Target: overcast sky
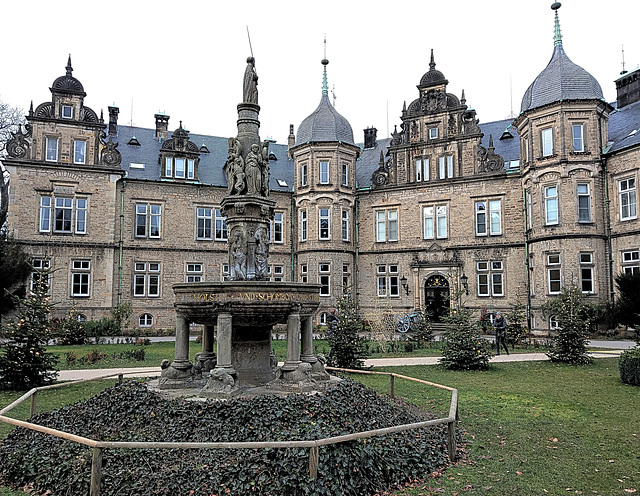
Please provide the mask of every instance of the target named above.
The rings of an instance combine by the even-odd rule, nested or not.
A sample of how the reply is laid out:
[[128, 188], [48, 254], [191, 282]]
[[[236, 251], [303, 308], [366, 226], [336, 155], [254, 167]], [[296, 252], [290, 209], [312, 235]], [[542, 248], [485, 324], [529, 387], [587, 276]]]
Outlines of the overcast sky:
[[[236, 106], [242, 98], [242, 77], [250, 51], [247, 33], [248, 25], [259, 78], [261, 137], [286, 143], [290, 123], [296, 127], [320, 102], [325, 33], [329, 89], [335, 92], [337, 110], [351, 122], [356, 141], [362, 141], [364, 127], [375, 126], [381, 138], [399, 124], [403, 102], [411, 103], [419, 94], [416, 86], [429, 67], [430, 49], [434, 49], [436, 65], [449, 81], [448, 92], [459, 96], [464, 88], [468, 105], [476, 110], [481, 123], [503, 119], [518, 113], [523, 93], [552, 56], [554, 19], [550, 0], [468, 0], [383, 2], [350, 0], [313, 2], [287, 1], [168, 1], [112, 0], [108, 1], [32, 0], [3, 4], [1, 33], [5, 42], [0, 81], [0, 100], [25, 109], [50, 100], [50, 84], [64, 73], [69, 52], [72, 58], [73, 75], [81, 81], [87, 94], [84, 104], [98, 112], [113, 104], [120, 107], [119, 123], [153, 128], [155, 112], [162, 111], [170, 115], [169, 130], [177, 129], [180, 119], [190, 132], [228, 137], [236, 134]], [[634, 0], [565, 0], [559, 14], [566, 55], [597, 78], [608, 101], [615, 100], [615, 81], [621, 74], [623, 44], [627, 70], [635, 69], [640, 62], [640, 41], [637, 34], [640, 3]]]

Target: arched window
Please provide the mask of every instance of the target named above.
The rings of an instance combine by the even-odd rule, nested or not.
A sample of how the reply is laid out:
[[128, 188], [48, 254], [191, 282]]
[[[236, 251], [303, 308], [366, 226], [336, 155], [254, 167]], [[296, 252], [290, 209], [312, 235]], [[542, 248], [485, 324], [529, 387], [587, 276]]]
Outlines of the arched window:
[[151, 327], [153, 324], [153, 317], [150, 313], [146, 313], [139, 316], [139, 327]]
[[557, 317], [554, 315], [553, 315], [549, 317], [549, 329], [552, 331], [557, 331], [559, 328], [559, 323]]

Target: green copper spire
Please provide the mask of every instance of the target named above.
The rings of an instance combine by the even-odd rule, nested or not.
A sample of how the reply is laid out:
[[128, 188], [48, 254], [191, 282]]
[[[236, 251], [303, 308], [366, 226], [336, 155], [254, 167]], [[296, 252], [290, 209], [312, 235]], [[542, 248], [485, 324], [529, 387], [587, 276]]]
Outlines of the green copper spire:
[[559, 21], [558, 10], [561, 6], [561, 2], [554, 2], [551, 7], [555, 12], [555, 19], [554, 42], [554, 46], [562, 45], [562, 38]]
[[321, 61], [324, 67], [323, 72], [323, 76], [322, 95], [324, 96], [328, 96], [328, 88], [327, 75], [327, 71], [326, 66], [327, 66], [329, 62], [326, 58]]

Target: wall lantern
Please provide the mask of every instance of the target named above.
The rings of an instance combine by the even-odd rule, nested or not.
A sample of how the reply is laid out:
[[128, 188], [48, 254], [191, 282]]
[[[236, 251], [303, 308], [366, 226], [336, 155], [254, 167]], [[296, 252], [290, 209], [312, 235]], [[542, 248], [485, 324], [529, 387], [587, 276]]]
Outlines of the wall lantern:
[[400, 281], [403, 289], [405, 290], [407, 297], [409, 294], [409, 288], [406, 277], [403, 275]]
[[467, 296], [468, 294], [469, 296], [468, 282], [468, 278], [463, 272], [463, 274], [460, 279], [461, 279], [462, 286], [464, 287]]

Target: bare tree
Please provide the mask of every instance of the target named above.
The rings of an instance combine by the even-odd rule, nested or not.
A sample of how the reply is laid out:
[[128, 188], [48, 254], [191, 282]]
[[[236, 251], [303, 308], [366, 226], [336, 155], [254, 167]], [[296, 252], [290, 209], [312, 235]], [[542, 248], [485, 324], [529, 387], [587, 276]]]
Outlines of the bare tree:
[[[13, 107], [7, 103], [0, 100], [0, 160], [6, 155], [6, 144], [12, 136], [18, 129], [20, 124], [25, 122], [23, 110], [17, 107]], [[0, 161], [0, 228], [5, 224], [8, 207], [8, 202], [9, 174]]]

